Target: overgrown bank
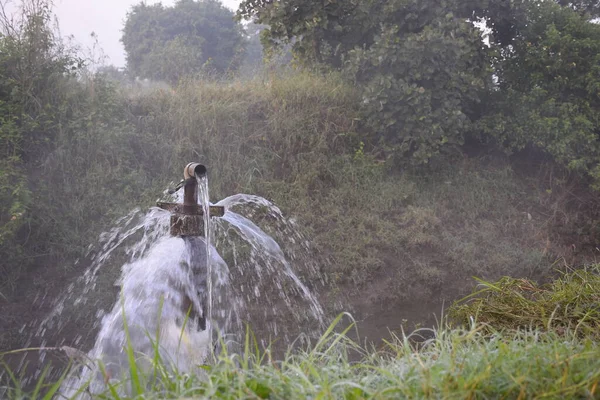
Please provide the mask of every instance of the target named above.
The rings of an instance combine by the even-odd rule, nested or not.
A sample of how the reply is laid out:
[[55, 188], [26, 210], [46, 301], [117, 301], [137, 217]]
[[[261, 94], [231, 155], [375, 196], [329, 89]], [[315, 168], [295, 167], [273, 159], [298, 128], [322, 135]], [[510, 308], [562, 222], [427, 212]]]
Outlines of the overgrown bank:
[[[473, 286], [472, 275], [492, 280], [502, 275], [540, 277], [552, 272], [553, 263], [562, 257], [569, 263], [580, 263], [593, 253], [594, 227], [584, 223], [595, 211], [593, 198], [574, 197], [569, 192], [576, 183], [566, 176], [515, 170], [508, 159], [461, 156], [423, 170], [392, 170], [363, 147], [359, 134], [361, 116], [354, 90], [337, 77], [295, 73], [243, 82], [188, 81], [172, 89], [119, 87], [102, 76], [78, 83], [71, 121], [53, 150], [36, 165], [45, 173], [35, 184], [36, 199], [27, 216], [43, 229], [22, 244], [24, 253], [33, 256], [43, 249], [51, 249], [63, 258], [44, 256], [25, 266], [13, 292], [6, 290], [3, 348], [24, 346], [18, 331], [25, 321], [23, 315], [44, 316], [45, 309], [30, 314], [29, 304], [40, 292], [55, 296], [64, 288], [64, 278], [80, 274], [86, 262], [74, 266], [73, 262], [114, 219], [135, 207], [148, 207], [180, 172], [182, 163], [198, 159], [210, 166], [212, 199], [240, 192], [255, 193], [275, 201], [288, 216], [296, 218], [320, 253], [323, 272], [330, 281], [321, 298], [332, 311], [339, 300], [361, 320], [388, 314], [379, 331], [369, 332], [374, 338], [399, 327], [404, 319], [421, 320]], [[107, 269], [104, 286], [95, 295], [113, 299], [112, 286], [120, 265]], [[76, 312], [93, 319], [92, 310], [80, 309]], [[78, 325], [91, 327], [91, 321]], [[44, 232], [52, 241], [41, 238]]]
[[[1, 346], [19, 347], [23, 320], [44, 315], [45, 309], [30, 310], [33, 299], [54, 298], [86, 265], [85, 251], [114, 220], [136, 206], [148, 207], [171, 181], [179, 177], [182, 163], [197, 159], [210, 166], [213, 199], [244, 191], [271, 198], [302, 225], [322, 256], [322, 271], [330, 280], [322, 298], [332, 311], [338, 301], [362, 319], [384, 314], [383, 328], [397, 328], [407, 313], [417, 319], [473, 286], [472, 275], [492, 280], [502, 275], [543, 277], [561, 263], [581, 265], [596, 252], [598, 209], [597, 194], [589, 190], [597, 163], [598, 102], [596, 64], [600, 30], [590, 20], [597, 7], [520, 1], [507, 8], [492, 0], [469, 5], [395, 1], [382, 8], [380, 3], [339, 1], [335, 7], [289, 0], [301, 11], [298, 19], [290, 7], [271, 14], [271, 3], [245, 3], [240, 15], [269, 18], [271, 42], [293, 40], [283, 28], [290, 21], [305, 35], [294, 46], [296, 57], [319, 72], [274, 71], [249, 81], [194, 79], [200, 71], [179, 71], [169, 80], [177, 85], [113, 81], [110, 74], [88, 72], [83, 59], [65, 44], [53, 28], [51, 8], [44, 2], [25, 2], [20, 25], [1, 19], [0, 56], [0, 149], [5, 156], [0, 163], [0, 291], [2, 295]], [[464, 19], [468, 17], [511, 22], [514, 28], [494, 24], [490, 47], [483, 47], [481, 33]], [[107, 270], [100, 296], [110, 292], [119, 264], [115, 259], [115, 268]], [[364, 37], [338, 35], [353, 25], [365, 26]], [[324, 24], [321, 28], [304, 22], [316, 13]], [[186, 56], [169, 37], [166, 50]], [[344, 26], [335, 25], [340, 12], [348, 17]], [[397, 24], [418, 15], [419, 24]], [[519, 164], [505, 154], [518, 151]], [[548, 164], [536, 163], [541, 151]], [[164, 14], [166, 27], [176, 20]], [[90, 319], [90, 309], [77, 311]]]

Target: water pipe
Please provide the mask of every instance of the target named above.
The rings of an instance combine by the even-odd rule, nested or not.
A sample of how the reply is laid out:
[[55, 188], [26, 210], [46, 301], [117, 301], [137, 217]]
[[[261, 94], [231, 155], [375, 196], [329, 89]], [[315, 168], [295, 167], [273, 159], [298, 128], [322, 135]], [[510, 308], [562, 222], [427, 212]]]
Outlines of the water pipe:
[[206, 175], [207, 171], [206, 167], [204, 165], [197, 163], [189, 163], [184, 169], [184, 180], [186, 180], [192, 177], [202, 177]]
[[[184, 191], [184, 198], [183, 203], [170, 203], [158, 202], [156, 206], [171, 212], [170, 229], [171, 235], [183, 237], [192, 236], [204, 236], [204, 212], [202, 206], [198, 204], [198, 179], [206, 176], [207, 170], [204, 165], [197, 163], [188, 163], [184, 169], [184, 180], [173, 190], [168, 191], [172, 194], [183, 187]], [[210, 217], [222, 217], [225, 212], [224, 207], [218, 206], [209, 206]]]

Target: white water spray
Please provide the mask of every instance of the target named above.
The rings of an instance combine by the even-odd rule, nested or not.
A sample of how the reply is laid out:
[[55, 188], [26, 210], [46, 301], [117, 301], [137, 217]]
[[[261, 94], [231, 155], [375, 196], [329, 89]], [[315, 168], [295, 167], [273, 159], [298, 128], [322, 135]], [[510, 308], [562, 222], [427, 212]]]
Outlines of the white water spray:
[[[248, 322], [264, 346], [276, 338], [287, 344], [301, 333], [309, 335], [323, 327], [324, 312], [318, 301], [294, 271], [293, 265], [302, 270], [303, 276], [313, 276], [318, 282], [317, 267], [308, 243], [274, 205], [261, 197], [249, 195], [234, 195], [216, 204], [228, 208], [223, 218], [209, 218], [208, 180], [202, 177], [198, 182], [198, 200], [204, 211], [204, 238], [175, 238], [169, 236], [169, 213], [154, 207], [145, 216], [136, 211], [122, 220], [120, 225], [101, 237], [101, 249], [93, 258], [93, 263], [78, 282], [84, 289], [76, 296], [74, 285], [58, 303], [53, 312], [40, 326], [38, 334], [42, 336], [69, 318], [66, 309], [90, 307], [88, 300], [95, 293], [97, 279], [110, 264], [113, 253], [128, 243], [125, 251], [130, 261], [123, 266], [119, 282], [120, 292], [110, 312], [104, 314], [94, 346], [88, 354], [90, 360], [100, 360], [105, 366], [104, 372], [95, 364], [82, 366], [72, 374], [63, 387], [63, 394], [71, 393], [86, 382], [90, 382], [90, 393], [99, 393], [106, 389], [106, 383], [119, 381], [128, 367], [126, 347], [130, 346], [140, 358], [140, 366], [151, 368], [157, 357], [173, 369], [181, 372], [200, 373], [199, 365], [209, 362], [215, 340], [213, 330], [228, 343], [240, 342], [244, 334], [243, 322]], [[283, 243], [291, 244], [284, 251], [278, 242], [249, 218], [273, 221], [269, 233]], [[126, 384], [121, 390], [128, 392]]]

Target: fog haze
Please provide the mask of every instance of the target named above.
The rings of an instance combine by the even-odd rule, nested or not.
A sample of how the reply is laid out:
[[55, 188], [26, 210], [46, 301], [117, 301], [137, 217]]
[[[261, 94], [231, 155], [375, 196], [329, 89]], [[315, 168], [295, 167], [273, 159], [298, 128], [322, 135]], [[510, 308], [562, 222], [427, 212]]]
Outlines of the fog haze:
[[[104, 63], [121, 67], [125, 66], [126, 60], [123, 48], [120, 42], [121, 33], [128, 10], [134, 5], [140, 2], [140, 0], [55, 0], [55, 12], [58, 18], [62, 36], [72, 35], [77, 43], [90, 52], [97, 59], [101, 53], [97, 48], [93, 50], [95, 41], [91, 36], [92, 32], [96, 34], [98, 43], [105, 57]], [[241, 0], [222, 0], [223, 4], [232, 10], [236, 10]], [[155, 1], [147, 0], [147, 4], [161, 3], [166, 6], [174, 4], [174, 0]]]

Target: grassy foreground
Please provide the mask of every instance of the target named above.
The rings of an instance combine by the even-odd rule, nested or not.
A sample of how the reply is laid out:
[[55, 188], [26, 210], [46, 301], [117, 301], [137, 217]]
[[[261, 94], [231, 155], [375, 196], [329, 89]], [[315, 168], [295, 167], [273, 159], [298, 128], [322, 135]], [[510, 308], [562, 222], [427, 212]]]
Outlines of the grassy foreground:
[[[537, 330], [526, 330], [510, 333], [488, 335], [485, 325], [473, 323], [468, 329], [441, 329], [434, 332], [419, 331], [407, 336], [397, 337], [380, 349], [367, 349], [350, 340], [346, 335], [350, 327], [341, 333], [334, 333], [334, 327], [344, 316], [340, 315], [311, 351], [289, 353], [282, 362], [271, 360], [269, 352], [258, 352], [248, 334], [244, 353], [237, 355], [221, 354], [215, 364], [202, 367], [208, 373], [202, 378], [170, 372], [160, 360], [154, 358], [152, 370], [144, 373], [135, 362], [131, 364], [127, 379], [96, 398], [107, 399], [189, 399], [207, 398], [230, 399], [308, 399], [459, 398], [600, 398], [600, 349], [595, 342], [569, 334], [543, 333]], [[27, 394], [18, 389], [10, 389], [4, 394], [8, 399], [41, 398], [43, 393], [51, 399], [60, 382], [47, 385], [39, 385], [33, 393]], [[415, 345], [413, 341], [423, 334], [435, 333], [435, 337]], [[132, 386], [132, 393], [126, 396], [121, 394], [121, 385]]]
[[[240, 353], [230, 354], [225, 351], [215, 356], [215, 361], [200, 367], [198, 374], [181, 374], [160, 358], [157, 347], [153, 357], [135, 353], [131, 345], [125, 348], [129, 365], [122, 380], [110, 380], [106, 392], [92, 397], [102, 399], [190, 399], [207, 398], [230, 399], [308, 399], [466, 398], [600, 398], [600, 350], [597, 339], [600, 286], [600, 266], [593, 265], [583, 269], [563, 273], [552, 282], [542, 286], [520, 279], [503, 278], [493, 283], [480, 281], [482, 288], [452, 306], [447, 320], [460, 324], [453, 327], [445, 321], [439, 329], [420, 329], [410, 334], [398, 333], [378, 348], [362, 345], [350, 338], [354, 325], [352, 317], [345, 313], [338, 315], [319, 340], [303, 350], [289, 350], [282, 360], [276, 360], [269, 349], [261, 350], [254, 335], [248, 330]], [[21, 380], [9, 373], [12, 382], [5, 388], [0, 387], [0, 395], [8, 399], [68, 398], [58, 393], [65, 377], [51, 381], [43, 373], [32, 392], [27, 393], [21, 389]], [[64, 347], [57, 350], [63, 350], [73, 363], [95, 363], [77, 350]], [[88, 382], [76, 384], [80, 394], [87, 392]]]

